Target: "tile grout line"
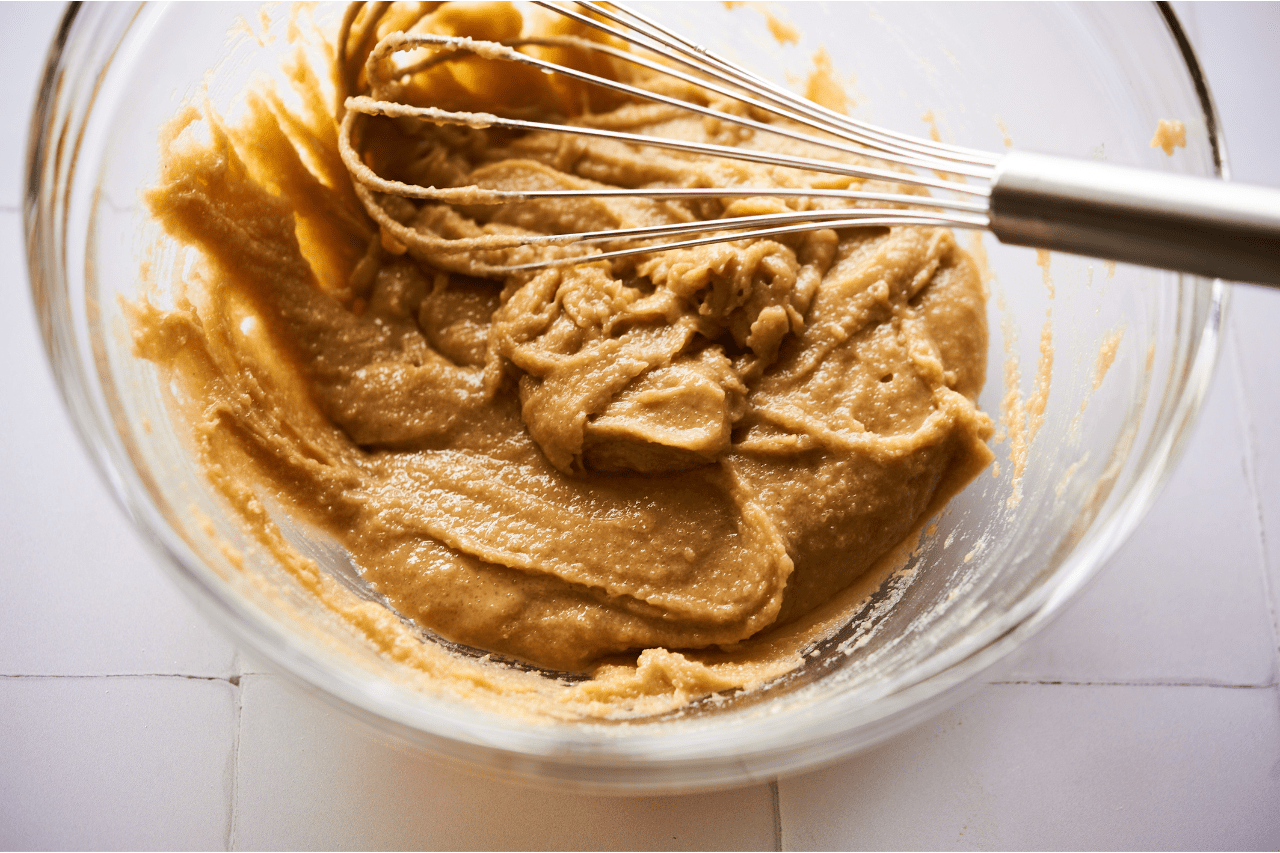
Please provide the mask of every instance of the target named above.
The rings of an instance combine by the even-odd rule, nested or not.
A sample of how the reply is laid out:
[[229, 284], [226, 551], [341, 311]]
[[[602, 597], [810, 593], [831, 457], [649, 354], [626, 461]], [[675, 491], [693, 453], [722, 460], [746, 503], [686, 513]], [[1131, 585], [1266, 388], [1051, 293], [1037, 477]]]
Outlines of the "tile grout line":
[[1196, 688], [1238, 690], [1266, 690], [1280, 687], [1280, 681], [1258, 684], [1238, 683], [1234, 684], [1205, 682], [1177, 681], [1164, 682], [1158, 681], [1080, 681], [1058, 680], [1005, 680], [984, 682], [990, 686], [1051, 686], [1074, 687], [1123, 687], [1146, 688]]
[[[243, 698], [243, 675], [238, 673], [225, 676], [209, 676], [174, 673], [109, 673], [86, 675], [51, 674], [0, 674], [0, 681], [73, 680], [81, 681], [99, 679], [115, 680], [122, 679], [136, 679], [140, 680], [169, 679], [192, 680], [210, 682], [225, 682], [232, 688], [234, 697], [232, 737], [229, 773], [229, 803], [226, 836], [226, 850], [236, 850], [238, 811], [238, 788]], [[233, 659], [233, 666], [238, 662]]]
[[774, 826], [773, 841], [773, 850], [780, 851], [783, 849], [782, 844], [783, 839], [781, 809], [780, 808], [780, 791], [778, 779], [772, 779], [769, 784], [771, 799]]
[[1247, 389], [1244, 382], [1235, 324], [1228, 319], [1229, 327], [1225, 343], [1228, 349], [1228, 365], [1236, 391], [1237, 403], [1237, 414], [1243, 434], [1244, 446], [1243, 469], [1254, 506], [1254, 519], [1262, 560], [1261, 573], [1267, 608], [1272, 630], [1272, 667], [1273, 679], [1280, 673], [1280, 616], [1276, 608], [1276, 591], [1272, 588], [1271, 561], [1266, 534], [1265, 520], [1258, 481], [1255, 447], [1255, 429], [1248, 403]]
[[242, 729], [243, 689], [243, 675], [238, 674], [229, 679], [234, 688], [235, 701], [233, 718], [228, 823], [225, 850], [232, 851], [237, 849], [238, 810], [240, 750]]

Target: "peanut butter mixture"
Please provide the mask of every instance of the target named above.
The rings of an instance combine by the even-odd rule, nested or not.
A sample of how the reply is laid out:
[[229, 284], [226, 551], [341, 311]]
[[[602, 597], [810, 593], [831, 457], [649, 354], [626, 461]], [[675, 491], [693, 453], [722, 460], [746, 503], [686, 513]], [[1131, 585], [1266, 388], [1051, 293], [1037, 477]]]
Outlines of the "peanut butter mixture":
[[[600, 715], [672, 707], [717, 690], [753, 685], [800, 665], [809, 626], [831, 626], [830, 602], [989, 462], [990, 421], [976, 406], [986, 364], [985, 292], [972, 261], [946, 230], [909, 227], [826, 230], [498, 275], [493, 267], [555, 255], [563, 248], [450, 249], [449, 239], [588, 230], [820, 206], [824, 200], [726, 199], [717, 203], [615, 199], [478, 204], [413, 201], [355, 186], [339, 153], [340, 98], [367, 88], [363, 61], [379, 38], [398, 29], [500, 40], [538, 32], [593, 37], [568, 21], [526, 14], [507, 4], [397, 4], [382, 13], [361, 10], [335, 60], [333, 79], [300, 61], [290, 71], [300, 100], [291, 104], [268, 88], [248, 93], [244, 121], [230, 127], [205, 110], [187, 108], [163, 138], [162, 173], [146, 202], [171, 239], [195, 251], [175, 297], [132, 307], [135, 348], [183, 391], [175, 401], [206, 470], [260, 541], [287, 552], [270, 513], [284, 510], [335, 536], [371, 585], [405, 618], [450, 641], [545, 669], [590, 673], [594, 681], [552, 682], [560, 706]], [[353, 137], [362, 163], [383, 179], [434, 187], [855, 186], [858, 181], [550, 133], [442, 126], [413, 119], [359, 116]], [[397, 97], [403, 102], [827, 156], [799, 144], [690, 116], [677, 108], [630, 101], [506, 63], [471, 56], [397, 79]], [[386, 653], [448, 680], [440, 649], [429, 651], [394, 619], [351, 618]], [[544, 46], [542, 55], [635, 79], [588, 52]], [[505, 676], [483, 686], [485, 664], [462, 661], [459, 670], [479, 690], [504, 691]], [[647, 82], [707, 103], [711, 94], [657, 77]]]

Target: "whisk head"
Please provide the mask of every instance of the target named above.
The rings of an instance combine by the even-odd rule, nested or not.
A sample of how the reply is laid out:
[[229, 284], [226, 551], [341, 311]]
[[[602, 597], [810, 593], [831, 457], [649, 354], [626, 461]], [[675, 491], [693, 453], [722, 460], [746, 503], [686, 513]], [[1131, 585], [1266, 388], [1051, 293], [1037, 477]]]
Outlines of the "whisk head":
[[[534, 3], [565, 20], [566, 35], [482, 40], [395, 28], [386, 2], [351, 7], [340, 33], [339, 149], [361, 200], [392, 247], [440, 255], [470, 255], [472, 268], [487, 273], [509, 273], [754, 238], [774, 239], [815, 230], [905, 225], [988, 228], [990, 187], [998, 157], [988, 153], [904, 135], [852, 119], [791, 92], [719, 56], [632, 9], [605, 2]], [[553, 180], [535, 170], [514, 182], [493, 174], [484, 182], [450, 182], [447, 164], [433, 163], [430, 183], [381, 174], [366, 118], [375, 115], [449, 135], [466, 147], [466, 133], [533, 135], [666, 151], [694, 162], [707, 159], [765, 167], [773, 180], [745, 184], [737, 178], [761, 172], [721, 170], [727, 179], [715, 186], [643, 181], [634, 186], [608, 186], [585, 180]], [[530, 69], [558, 82], [561, 104], [493, 113], [449, 108], [456, 104], [413, 103], [417, 82], [450, 63], [461, 63], [473, 75], [491, 75], [494, 62]], [[731, 144], [657, 135], [649, 127], [635, 133], [598, 119], [591, 102], [602, 94], [616, 102], [653, 105], [653, 109], [673, 110], [723, 129]], [[653, 222], [616, 222], [607, 227], [524, 227], [546, 202], [661, 202], [669, 214]], [[493, 216], [493, 210], [525, 204], [524, 216]], [[433, 156], [426, 134], [420, 151], [425, 159]], [[759, 148], [751, 141], [769, 136], [773, 144]], [[574, 150], [563, 143], [551, 156]], [[481, 228], [458, 210], [486, 223]]]

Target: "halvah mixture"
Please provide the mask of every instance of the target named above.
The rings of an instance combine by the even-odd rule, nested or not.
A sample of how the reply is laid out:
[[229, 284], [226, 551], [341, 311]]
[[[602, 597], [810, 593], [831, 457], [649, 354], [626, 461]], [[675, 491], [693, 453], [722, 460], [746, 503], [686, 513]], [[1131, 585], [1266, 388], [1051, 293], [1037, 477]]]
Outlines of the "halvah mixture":
[[[245, 119], [231, 127], [205, 109], [186, 108], [165, 131], [161, 177], [145, 199], [167, 235], [198, 254], [171, 296], [131, 306], [135, 350], [162, 369], [205, 472], [259, 543], [384, 653], [425, 674], [429, 688], [503, 708], [516, 693], [536, 712], [565, 717], [659, 713], [713, 692], [755, 686], [799, 666], [804, 650], [839, 623], [847, 588], [989, 462], [990, 420], [976, 408], [987, 352], [984, 285], [948, 230], [911, 227], [853, 229], [737, 242], [498, 276], [488, 270], [565, 249], [448, 250], [448, 238], [587, 230], [822, 206], [823, 200], [729, 199], [711, 203], [625, 199], [449, 206], [357, 191], [338, 152], [339, 94], [367, 88], [363, 61], [379, 38], [399, 29], [499, 40], [533, 32], [595, 37], [571, 22], [495, 4], [406, 4], [359, 13], [330, 70], [298, 61], [289, 69], [301, 108], [266, 87], [246, 94]], [[438, 187], [855, 186], [859, 181], [554, 134], [440, 126], [410, 119], [359, 117], [354, 139], [363, 164], [385, 179]], [[619, 97], [510, 64], [473, 57], [429, 68], [397, 83], [395, 96], [407, 103], [588, 125], [820, 156], [828, 152]], [[448, 640], [538, 667], [592, 675], [569, 683], [426, 644], [385, 608], [354, 598], [287, 543], [271, 519], [281, 509], [325, 531], [346, 547], [367, 581], [412, 622]], [[567, 48], [528, 48], [552, 59], [621, 75], [606, 58]], [[656, 77], [649, 84], [706, 103], [710, 94]]]

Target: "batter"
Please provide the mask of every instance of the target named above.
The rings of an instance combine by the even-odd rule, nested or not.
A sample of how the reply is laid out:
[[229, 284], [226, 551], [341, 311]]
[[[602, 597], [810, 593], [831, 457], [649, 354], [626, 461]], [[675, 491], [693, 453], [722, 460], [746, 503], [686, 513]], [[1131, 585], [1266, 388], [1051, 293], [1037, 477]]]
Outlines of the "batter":
[[[496, 40], [550, 30], [591, 37], [564, 20], [525, 17], [509, 4], [429, 4], [358, 16], [333, 68], [336, 85], [301, 62], [292, 71], [301, 107], [265, 89], [247, 94], [245, 119], [233, 127], [194, 107], [176, 117], [163, 138], [162, 174], [146, 201], [170, 237], [197, 251], [171, 310], [145, 302], [132, 308], [136, 350], [183, 390], [175, 399], [206, 471], [257, 538], [384, 652], [462, 691], [550, 693], [564, 714], [652, 713], [722, 689], [753, 686], [798, 666], [807, 643], [834, 624], [831, 601], [989, 462], [990, 420], [976, 408], [986, 363], [985, 290], [967, 253], [942, 228], [867, 228], [739, 242], [500, 276], [485, 270], [561, 249], [448, 250], [447, 238], [570, 231], [691, 219], [686, 203], [629, 199], [446, 206], [357, 191], [339, 155], [334, 92], [360, 92], [365, 58], [378, 38], [400, 29]], [[524, 134], [366, 116], [356, 138], [362, 163], [382, 178], [431, 186], [856, 186], [858, 181], [551, 134]], [[408, 103], [546, 119], [564, 112], [586, 124], [806, 154], [805, 146], [593, 91], [532, 71], [473, 57], [400, 80], [397, 95]], [[530, 675], [537, 687], [418, 640], [383, 609], [349, 603], [279, 536], [270, 518], [275, 506], [332, 534], [393, 608], [438, 636], [518, 662], [592, 677], [569, 684]], [[823, 202], [729, 198], [697, 213], [732, 216]], [[564, 50], [560, 62], [599, 63]]]

